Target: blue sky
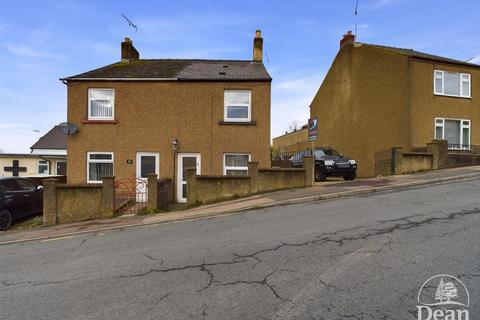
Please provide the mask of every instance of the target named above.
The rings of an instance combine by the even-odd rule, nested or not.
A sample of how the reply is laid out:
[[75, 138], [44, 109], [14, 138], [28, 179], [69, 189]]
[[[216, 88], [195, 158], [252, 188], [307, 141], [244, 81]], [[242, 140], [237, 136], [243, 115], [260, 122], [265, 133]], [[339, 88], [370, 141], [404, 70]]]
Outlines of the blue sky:
[[[96, 1], [46, 0], [42, 1], [0, 0], [0, 149], [6, 152], [28, 152], [31, 145], [54, 125], [66, 120], [66, 87], [58, 79], [105, 65], [119, 60], [121, 39], [126, 36], [131, 37], [142, 58], [196, 58], [251, 59], [253, 34], [257, 28], [261, 29], [264, 38], [265, 64], [274, 80], [272, 84], [272, 137], [284, 132], [292, 120], [305, 121], [308, 117], [308, 107], [338, 50], [338, 43], [343, 33], [353, 28], [355, 22], [354, 9], [356, 0], [298, 0], [294, 1], [268, 0], [218, 0]], [[360, 0], [358, 20], [358, 41], [403, 47], [464, 60], [474, 57], [472, 61], [480, 63], [480, 1], [414, 0]], [[121, 17], [124, 12], [139, 28], [136, 34]]]

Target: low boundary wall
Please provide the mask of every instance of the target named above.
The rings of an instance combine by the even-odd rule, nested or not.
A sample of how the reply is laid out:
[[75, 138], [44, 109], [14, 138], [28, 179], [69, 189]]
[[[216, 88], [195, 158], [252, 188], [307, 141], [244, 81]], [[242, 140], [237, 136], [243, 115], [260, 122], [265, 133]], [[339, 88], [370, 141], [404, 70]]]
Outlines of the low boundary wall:
[[47, 226], [66, 223], [95, 219], [112, 218], [114, 215], [114, 177], [103, 177], [103, 183], [93, 184], [59, 184], [56, 179], [47, 179], [43, 181], [44, 185], [43, 198], [43, 224]]
[[245, 196], [258, 193], [291, 188], [300, 188], [313, 186], [314, 182], [314, 164], [313, 157], [305, 157], [303, 167], [301, 168], [258, 168], [258, 162], [250, 162], [248, 165], [248, 176], [206, 176], [196, 175], [195, 169], [187, 170], [187, 204], [191, 206], [208, 203]]

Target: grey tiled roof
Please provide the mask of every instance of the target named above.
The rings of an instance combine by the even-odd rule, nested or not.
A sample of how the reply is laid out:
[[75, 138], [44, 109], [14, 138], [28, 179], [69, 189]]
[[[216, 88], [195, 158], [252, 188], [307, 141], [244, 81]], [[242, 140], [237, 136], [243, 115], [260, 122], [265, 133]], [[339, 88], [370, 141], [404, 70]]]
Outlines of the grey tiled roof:
[[271, 81], [271, 77], [266, 70], [263, 63], [244, 60], [212, 60], [190, 59], [141, 59], [128, 62], [120, 62], [109, 65], [70, 77], [64, 78], [61, 80], [114, 79], [149, 79], [153, 80], [158, 79], [186, 81]]
[[438, 61], [460, 65], [468, 66], [478, 68], [480, 67], [480, 65], [459, 60], [449, 58], [430, 54], [414, 50], [414, 49], [399, 48], [395, 47], [379, 45], [370, 44], [362, 43], [358, 43], [360, 44], [369, 46], [388, 50], [395, 53], [407, 55], [412, 57], [421, 59]]
[[67, 149], [67, 135], [61, 131], [59, 126], [55, 126], [47, 133], [38, 140], [35, 144], [31, 146], [31, 149]]

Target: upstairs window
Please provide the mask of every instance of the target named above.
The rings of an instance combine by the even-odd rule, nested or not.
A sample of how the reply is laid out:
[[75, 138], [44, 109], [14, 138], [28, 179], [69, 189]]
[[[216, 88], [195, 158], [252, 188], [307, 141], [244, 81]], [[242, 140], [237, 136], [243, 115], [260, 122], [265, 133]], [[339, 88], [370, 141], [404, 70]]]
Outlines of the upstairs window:
[[109, 176], [113, 176], [113, 153], [109, 152], [88, 152], [87, 155], [87, 182], [92, 183], [97, 183], [102, 182], [102, 177]]
[[113, 120], [114, 116], [114, 103], [115, 89], [92, 89], [92, 88], [88, 90], [88, 120]]
[[251, 90], [224, 90], [224, 121], [233, 122], [251, 122]]
[[471, 78], [470, 74], [458, 73], [436, 70], [434, 72], [434, 93], [438, 95], [443, 95], [461, 97], [471, 97]]
[[250, 154], [224, 154], [224, 175], [232, 175], [236, 176], [241, 175], [248, 175], [248, 163], [251, 157]]

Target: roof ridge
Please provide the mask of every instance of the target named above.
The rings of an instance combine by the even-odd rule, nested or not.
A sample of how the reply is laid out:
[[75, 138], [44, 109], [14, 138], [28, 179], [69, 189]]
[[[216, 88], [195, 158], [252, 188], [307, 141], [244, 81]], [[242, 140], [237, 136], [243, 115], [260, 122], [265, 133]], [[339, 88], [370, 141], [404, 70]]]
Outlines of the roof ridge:
[[408, 55], [408, 56], [426, 59], [430, 59], [439, 60], [447, 63], [451, 63], [460, 64], [473, 67], [480, 67], [480, 65], [473, 63], [456, 59], [438, 55], [420, 51], [413, 49], [382, 45], [357, 42], [359, 44], [378, 48], [383, 49], [389, 50], [395, 53], [400, 54]]

